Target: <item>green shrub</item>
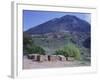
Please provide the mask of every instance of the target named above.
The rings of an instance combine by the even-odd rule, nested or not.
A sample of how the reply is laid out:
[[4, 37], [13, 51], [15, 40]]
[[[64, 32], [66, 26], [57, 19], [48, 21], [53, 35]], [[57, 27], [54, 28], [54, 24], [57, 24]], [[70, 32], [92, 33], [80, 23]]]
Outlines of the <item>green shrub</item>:
[[80, 58], [80, 52], [79, 48], [75, 45], [71, 43], [68, 44], [68, 45], [63, 48], [63, 50], [67, 53], [69, 57], [74, 57], [74, 58], [79, 60]]
[[70, 44], [66, 44], [68, 45], [63, 48], [54, 52], [56, 53], [54, 54], [59, 55], [63, 55], [67, 58], [68, 57], [73, 57], [78, 60], [80, 59], [80, 51], [78, 47], [71, 43], [68, 43]]
[[44, 56], [45, 52], [45, 51], [42, 47], [34, 45], [30, 47], [27, 49], [27, 50], [29, 54], [34, 54], [32, 53], [37, 54], [43, 54]]
[[58, 50], [54, 52], [56, 53], [54, 54], [59, 55], [65, 55], [63, 56], [68, 57], [68, 54], [63, 50]]

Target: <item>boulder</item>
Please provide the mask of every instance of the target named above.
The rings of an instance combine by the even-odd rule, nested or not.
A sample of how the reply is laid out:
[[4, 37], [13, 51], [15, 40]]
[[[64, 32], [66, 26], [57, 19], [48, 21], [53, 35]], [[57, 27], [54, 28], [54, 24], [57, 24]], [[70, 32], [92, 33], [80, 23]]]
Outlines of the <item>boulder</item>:
[[37, 57], [37, 61], [43, 62], [44, 61], [48, 61], [48, 56], [46, 55], [38, 55]]
[[48, 61], [48, 55], [44, 55], [44, 61]]
[[28, 59], [31, 59], [35, 61], [37, 60], [37, 56], [39, 56], [39, 54], [29, 54], [27, 55]]
[[57, 60], [57, 55], [49, 55], [48, 58], [49, 61], [57, 61], [58, 59]]
[[29, 59], [34, 59], [34, 56], [32, 54], [28, 54], [27, 57]]
[[58, 55], [59, 58], [57, 59], [60, 61], [66, 61], [66, 57], [62, 55]]

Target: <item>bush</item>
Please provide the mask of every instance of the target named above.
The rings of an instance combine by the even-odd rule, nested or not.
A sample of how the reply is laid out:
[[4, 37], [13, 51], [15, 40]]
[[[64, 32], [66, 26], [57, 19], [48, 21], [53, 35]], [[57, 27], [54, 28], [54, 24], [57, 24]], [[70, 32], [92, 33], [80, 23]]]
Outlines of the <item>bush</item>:
[[63, 50], [58, 50], [54, 52], [56, 53], [54, 54], [59, 55], [65, 55], [63, 56], [68, 57], [68, 54]]
[[34, 54], [32, 53], [36, 54], [40, 54], [44, 55], [45, 53], [45, 51], [42, 47], [34, 45], [29, 48], [27, 50], [29, 54]]
[[25, 33], [23, 35], [23, 51], [24, 55], [30, 54], [34, 54], [32, 53], [37, 54], [43, 54], [44, 55], [45, 54], [45, 50], [41, 47], [34, 44], [34, 41], [31, 36]]
[[75, 45], [71, 43], [68, 44], [68, 45], [63, 48], [63, 50], [67, 53], [69, 57], [74, 57], [74, 58], [79, 60], [80, 58], [80, 52], [79, 48]]
[[63, 55], [67, 58], [68, 57], [73, 57], [78, 60], [80, 59], [80, 51], [78, 47], [71, 43], [69, 43], [69, 44], [60, 50], [55, 51], [55, 54], [58, 55]]

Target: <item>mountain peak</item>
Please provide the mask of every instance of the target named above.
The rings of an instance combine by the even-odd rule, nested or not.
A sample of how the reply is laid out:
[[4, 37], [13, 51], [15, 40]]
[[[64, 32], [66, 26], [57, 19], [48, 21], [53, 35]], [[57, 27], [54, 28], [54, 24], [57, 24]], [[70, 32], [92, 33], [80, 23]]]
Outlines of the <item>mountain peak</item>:
[[43, 34], [47, 33], [56, 32], [65, 31], [63, 32], [67, 31], [69, 31], [73, 32], [71, 31], [80, 32], [90, 32], [90, 24], [89, 23], [85, 21], [80, 19], [77, 17], [73, 15], [67, 15], [63, 16], [59, 18], [55, 18], [51, 20], [37, 26], [30, 29], [26, 31], [28, 34]]

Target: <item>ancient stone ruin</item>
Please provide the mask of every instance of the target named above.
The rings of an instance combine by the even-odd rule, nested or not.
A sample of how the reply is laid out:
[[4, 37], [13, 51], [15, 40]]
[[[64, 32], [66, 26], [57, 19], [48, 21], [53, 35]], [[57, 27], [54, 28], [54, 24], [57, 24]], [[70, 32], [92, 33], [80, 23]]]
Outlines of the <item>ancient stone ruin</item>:
[[34, 61], [41, 61], [39, 62], [48, 61], [66, 61], [66, 57], [62, 55], [46, 55], [34, 54], [31, 54], [27, 55], [28, 60], [29, 59], [32, 59]]
[[66, 57], [62, 55], [58, 55], [59, 60], [62, 61], [66, 61]]

